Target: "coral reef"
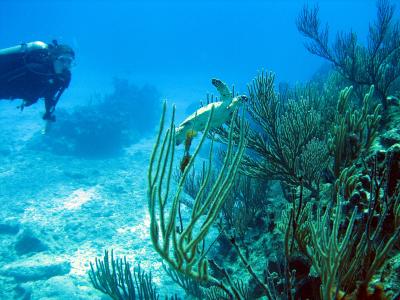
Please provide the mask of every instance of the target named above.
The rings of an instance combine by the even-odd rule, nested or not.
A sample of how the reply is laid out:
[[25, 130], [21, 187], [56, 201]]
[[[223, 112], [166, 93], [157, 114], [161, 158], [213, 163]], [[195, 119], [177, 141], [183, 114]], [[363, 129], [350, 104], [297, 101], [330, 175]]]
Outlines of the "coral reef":
[[[208, 195], [203, 199], [203, 194], [210, 179], [212, 156], [212, 145], [207, 168], [207, 174], [195, 198], [190, 219], [186, 222], [181, 218], [180, 203], [180, 195], [187, 176], [199, 151], [207, 136], [214, 113], [214, 108], [212, 107], [203, 135], [181, 177], [176, 191], [170, 200], [172, 168], [174, 164], [175, 133], [173, 112], [170, 126], [162, 138], [166, 106], [165, 103], [163, 111], [159, 132], [150, 162], [148, 178], [148, 191], [150, 219], [150, 234], [155, 249], [170, 267], [183, 273], [187, 276], [199, 281], [209, 281], [231, 294], [230, 288], [209, 274], [208, 265], [205, 255], [205, 249], [200, 250], [211, 227], [218, 216], [232, 186], [245, 148], [245, 134], [246, 126], [242, 121], [241, 125], [240, 138], [237, 142], [237, 148], [236, 153], [233, 148], [235, 144], [231, 132], [226, 157], [216, 180], [213, 184]], [[167, 202], [172, 200], [172, 203]]]
[[[281, 103], [272, 89], [273, 75], [262, 73], [250, 87], [250, 107], [247, 107], [251, 120], [248, 135], [247, 150], [239, 169], [241, 174], [231, 196], [224, 198], [223, 217], [216, 225], [216, 217], [210, 215], [218, 206], [213, 206], [203, 212], [206, 222], [198, 226], [199, 234], [195, 231], [196, 225], [193, 220], [201, 219], [202, 215], [196, 212], [201, 206], [211, 202], [210, 195], [218, 203], [223, 200], [214, 194], [214, 189], [206, 189], [210, 165], [200, 172], [200, 179], [196, 179], [194, 172], [186, 188], [195, 199], [194, 204], [189, 205], [192, 216], [184, 227], [177, 197], [172, 204], [167, 205], [167, 195], [159, 197], [160, 214], [155, 216], [154, 199], [159, 192], [155, 182], [169, 182], [169, 174], [165, 179], [149, 180], [150, 212], [153, 216], [152, 239], [157, 250], [172, 269], [194, 279], [200, 280], [210, 299], [252, 299], [264, 296], [268, 299], [362, 299], [381, 299], [393, 293], [384, 291], [374, 279], [388, 260], [392, 258], [400, 234], [399, 219], [399, 146], [395, 144], [385, 150], [376, 150], [384, 130], [379, 131], [380, 105], [371, 108], [370, 104], [374, 90], [373, 85], [364, 96], [361, 107], [355, 109], [350, 103], [351, 87], [343, 89], [338, 95], [335, 116], [328, 125], [320, 126], [330, 133], [324, 141], [318, 130], [311, 128], [307, 132], [307, 126], [317, 126], [315, 116], [307, 120], [307, 113], [313, 114], [317, 112], [309, 98], [299, 97], [297, 102], [291, 101]], [[269, 225], [275, 217], [263, 206], [251, 205], [258, 202], [268, 204], [262, 200], [269, 185], [262, 185], [260, 180], [269, 181], [278, 179], [288, 187], [286, 197], [289, 202], [280, 219], [273, 221], [279, 226]], [[162, 174], [172, 166], [173, 150], [166, 146], [173, 141], [173, 125], [166, 134], [167, 140], [163, 142], [158, 138], [161, 156], [156, 170], [149, 173]], [[231, 153], [232, 138], [238, 139], [243, 129], [236, 116], [225, 127], [214, 131], [219, 141], [227, 143], [227, 154]], [[218, 229], [217, 244], [220, 250], [207, 253], [215, 258], [206, 260], [204, 237], [213, 225]], [[273, 248], [265, 238], [277, 229], [282, 233], [279, 239], [284, 246]], [[282, 252], [275, 273], [268, 266], [274, 261], [267, 251]], [[249, 185], [251, 176], [262, 190], [257, 192]], [[321, 181], [325, 172], [330, 172], [333, 180]], [[348, 137], [357, 136], [357, 144], [349, 143]], [[190, 229], [190, 234], [182, 239], [186, 227]], [[185, 185], [181, 180], [177, 195]], [[238, 284], [234, 278], [248, 279]], [[207, 130], [200, 141], [200, 147], [207, 135]], [[187, 167], [191, 169], [195, 154]], [[232, 267], [224, 267], [228, 259]], [[277, 114], [285, 108], [288, 112]]]
[[112, 156], [121, 153], [123, 148], [154, 132], [159, 115], [161, 103], [158, 91], [152, 86], [137, 87], [126, 80], [116, 79], [114, 83], [114, 91], [110, 94], [103, 96], [95, 95], [90, 103], [75, 108], [72, 112], [66, 111], [60, 111], [58, 119], [45, 136], [40, 136], [36, 142], [35, 147], [48, 150], [58, 154], [92, 158]]
[[[387, 0], [379, 0], [377, 22], [370, 26], [367, 46], [359, 45], [355, 33], [339, 34], [333, 46], [328, 43], [329, 29], [321, 29], [317, 8], [304, 7], [297, 21], [298, 30], [311, 40], [306, 49], [332, 62], [335, 70], [307, 85], [293, 87], [282, 84], [278, 93], [275, 89], [275, 74], [262, 71], [248, 86], [249, 102], [218, 128], [211, 128], [214, 111], [212, 104], [200, 140], [196, 142], [192, 134], [185, 136], [186, 144], [182, 161], [174, 161], [177, 150], [174, 109], [169, 126], [164, 131], [166, 108], [164, 104], [158, 133], [149, 164], [148, 179], [148, 210], [150, 217], [150, 236], [154, 249], [166, 265], [166, 273], [192, 297], [211, 299], [387, 299], [399, 296], [398, 266], [400, 227], [400, 149], [397, 82], [399, 76], [400, 34], [398, 23], [393, 24], [394, 8]], [[211, 141], [209, 155], [198, 172], [199, 152], [208, 137]], [[219, 141], [222, 155], [214, 157], [212, 152]], [[189, 155], [189, 147], [197, 142], [195, 150]]]
[[96, 259], [94, 264], [90, 264], [91, 269], [89, 275], [91, 281], [94, 287], [112, 298], [117, 300], [132, 299], [145, 299], [154, 300], [160, 298], [153, 283], [151, 273], [147, 274], [139, 266], [131, 271], [132, 268], [125, 258], [124, 259], [118, 258], [114, 259], [113, 250], [109, 255], [109, 251], [105, 251], [103, 259]]
[[332, 63], [336, 70], [347, 80], [352, 84], [358, 87], [367, 87], [374, 85], [379, 98], [385, 109], [387, 108], [388, 102], [387, 98], [393, 90], [392, 89], [400, 75], [400, 66], [399, 62], [400, 54], [400, 36], [399, 23], [393, 20], [395, 8], [388, 0], [379, 0], [377, 3], [377, 16], [376, 21], [369, 26], [369, 31], [366, 46], [362, 43], [358, 42], [356, 32], [351, 32], [345, 33], [341, 32], [337, 34], [331, 47], [329, 43], [329, 33], [328, 24], [321, 29], [321, 22], [318, 15], [319, 11], [318, 7], [311, 8], [305, 6], [299, 15], [296, 23], [298, 29], [309, 41], [306, 45], [308, 51], [325, 59]]

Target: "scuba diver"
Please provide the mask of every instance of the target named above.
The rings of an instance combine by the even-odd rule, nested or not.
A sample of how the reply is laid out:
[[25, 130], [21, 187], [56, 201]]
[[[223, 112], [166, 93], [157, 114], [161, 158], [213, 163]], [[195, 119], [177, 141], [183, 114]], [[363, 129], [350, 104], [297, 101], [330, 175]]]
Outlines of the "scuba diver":
[[71, 78], [71, 72], [70, 70], [75, 58], [75, 54], [71, 47], [67, 45], [58, 44], [56, 40], [49, 44], [39, 41], [35, 41], [0, 50], [0, 99], [12, 100], [17, 99], [23, 99], [22, 105], [18, 106], [21, 110], [37, 102], [40, 98], [44, 98], [45, 106], [45, 112], [42, 118], [49, 122], [55, 122], [54, 110], [64, 90], [69, 86]]

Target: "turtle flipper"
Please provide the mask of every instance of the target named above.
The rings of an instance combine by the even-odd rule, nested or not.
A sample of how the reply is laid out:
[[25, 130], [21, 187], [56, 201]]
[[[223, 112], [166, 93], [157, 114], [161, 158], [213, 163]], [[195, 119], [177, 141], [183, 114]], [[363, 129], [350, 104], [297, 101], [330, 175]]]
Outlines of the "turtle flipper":
[[225, 102], [226, 101], [231, 101], [232, 99], [232, 94], [226, 84], [220, 80], [215, 78], [213, 78], [212, 81], [212, 83], [216, 88], [220, 94], [221, 98], [221, 101]]

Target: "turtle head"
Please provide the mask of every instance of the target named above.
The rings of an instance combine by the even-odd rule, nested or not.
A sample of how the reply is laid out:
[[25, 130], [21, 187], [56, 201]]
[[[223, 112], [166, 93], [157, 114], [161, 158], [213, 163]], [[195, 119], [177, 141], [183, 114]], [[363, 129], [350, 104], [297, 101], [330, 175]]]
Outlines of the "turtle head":
[[232, 101], [228, 107], [234, 108], [235, 107], [240, 106], [244, 103], [248, 101], [248, 97], [244, 95], [239, 95], [235, 97], [232, 100]]
[[240, 105], [248, 101], [248, 97], [244, 95], [239, 95], [235, 97], [234, 98], [232, 101], [232, 103], [235, 103], [236, 105]]
[[245, 95], [240, 95], [235, 98], [239, 99], [237, 101], [241, 103], [244, 103], [248, 101], [248, 97]]

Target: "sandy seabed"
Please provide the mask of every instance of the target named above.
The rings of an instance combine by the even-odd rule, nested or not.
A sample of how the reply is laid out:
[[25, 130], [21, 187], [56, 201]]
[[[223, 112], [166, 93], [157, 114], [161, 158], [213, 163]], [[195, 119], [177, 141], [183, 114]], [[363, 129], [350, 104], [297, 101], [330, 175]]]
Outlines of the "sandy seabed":
[[147, 166], [153, 145], [153, 139], [144, 139], [124, 150], [124, 154], [113, 158], [91, 160], [68, 156], [56, 155], [48, 151], [39, 150], [31, 144], [39, 140], [44, 125], [41, 119], [41, 107], [30, 107], [21, 112], [16, 109], [17, 103], [2, 101], [0, 107], [0, 299], [106, 299], [93, 288], [88, 277], [89, 262], [93, 262], [95, 257], [102, 257], [104, 250], [114, 249], [116, 256], [126, 256], [133, 265], [139, 263], [144, 270], [152, 272], [154, 281], [160, 294], [181, 295], [182, 291], [165, 275], [159, 258], [152, 247], [148, 231], [149, 218], [146, 203]]

